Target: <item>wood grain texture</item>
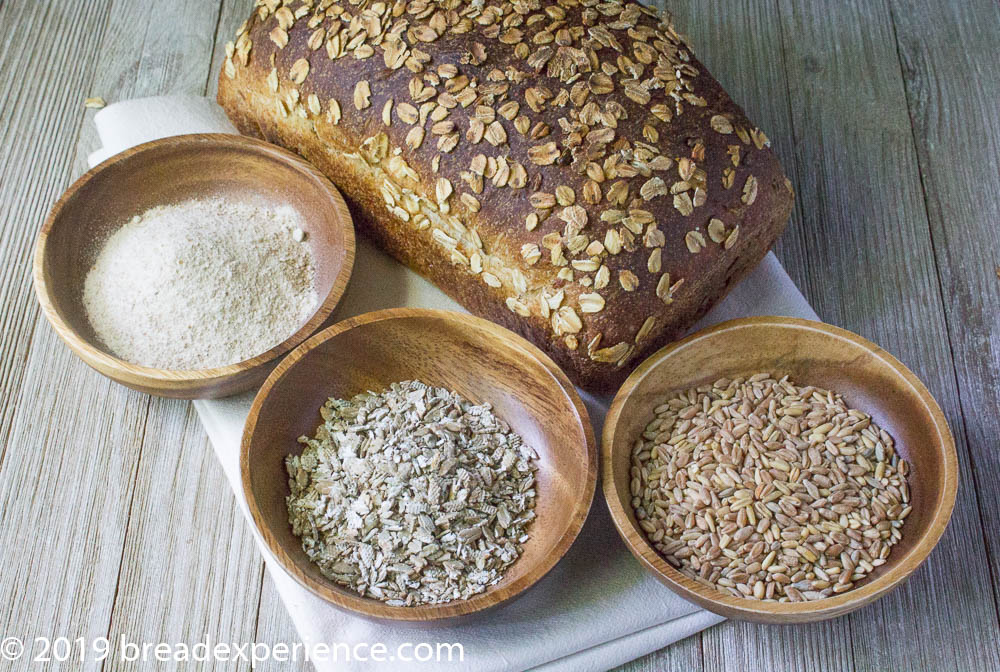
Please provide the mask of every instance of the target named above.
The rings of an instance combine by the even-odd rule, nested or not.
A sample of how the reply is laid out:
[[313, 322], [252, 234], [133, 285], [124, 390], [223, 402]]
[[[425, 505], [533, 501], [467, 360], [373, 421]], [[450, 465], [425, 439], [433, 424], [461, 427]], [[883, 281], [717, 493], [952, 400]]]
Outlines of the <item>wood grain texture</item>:
[[1000, 574], [1000, 510], [992, 493], [1000, 492], [1000, 455], [996, 450], [1000, 427], [1000, 276], [1000, 200], [996, 195], [1000, 174], [1000, 88], [1000, 51], [996, 48], [1000, 27], [1000, 5], [989, 0], [972, 0], [961, 3], [891, 1], [901, 63], [947, 321], [974, 481], [991, 565], [995, 601], [1000, 602], [997, 579]]
[[[212, 642], [241, 643], [254, 641], [262, 559], [252, 535], [234, 501], [227, 481], [192, 405], [181, 400], [153, 399], [150, 404], [139, 463], [135, 472], [135, 494], [132, 501], [111, 622], [106, 636], [114, 642], [202, 642], [207, 635]], [[198, 669], [233, 670], [233, 663], [198, 664]], [[118, 663], [105, 669], [120, 669]]]
[[[665, 648], [629, 662], [617, 668], [617, 672], [693, 672], [705, 670], [702, 632], [682, 640]], [[743, 668], [749, 670], [752, 668]]]
[[22, 385], [13, 398], [12, 430], [5, 443], [7, 451], [0, 477], [0, 562], [5, 569], [0, 573], [1, 629], [25, 638], [62, 634], [70, 638], [106, 636], [113, 606], [149, 400], [98, 378], [76, 360], [53, 334], [33, 338]]
[[49, 330], [37, 329], [39, 310], [31, 295], [28, 261], [32, 243], [45, 212], [69, 180], [72, 153], [92, 72], [91, 65], [102, 39], [109, 2], [70, 3], [18, 0], [0, 6], [0, 23], [6, 27], [0, 45], [0, 95], [6, 103], [0, 109], [0, 397], [0, 562], [0, 629], [28, 638], [60, 631], [71, 637], [105, 635], [118, 571], [136, 465], [136, 453], [143, 434], [147, 400], [114, 389], [79, 366]]
[[[269, 572], [265, 570], [262, 573], [262, 584], [256, 624], [255, 641], [267, 643], [271, 646], [280, 643], [290, 644], [302, 640], [299, 635], [278, 592]], [[312, 672], [313, 665], [300, 658], [295, 661], [282, 663], [271, 660], [262, 662], [255, 667], [256, 672]]]
[[804, 625], [768, 625], [738, 621], [727, 621], [703, 633], [704, 669], [714, 672], [803, 672], [848, 672], [856, 669], [853, 648], [847, 644], [852, 633], [845, 617], [831, 621]]
[[22, 382], [32, 333], [39, 314], [36, 302], [31, 299], [30, 272], [24, 264], [48, 207], [65, 187], [69, 174], [70, 158], [82, 116], [82, 105], [91, 77], [90, 64], [99, 48], [109, 2], [67, 6], [60, 3], [38, 3], [22, 0], [7, 3], [0, 8], [0, 20], [7, 29], [0, 46], [0, 96], [5, 103], [0, 110], [0, 307], [0, 421], [0, 462], [5, 454], [11, 433], [14, 397]]

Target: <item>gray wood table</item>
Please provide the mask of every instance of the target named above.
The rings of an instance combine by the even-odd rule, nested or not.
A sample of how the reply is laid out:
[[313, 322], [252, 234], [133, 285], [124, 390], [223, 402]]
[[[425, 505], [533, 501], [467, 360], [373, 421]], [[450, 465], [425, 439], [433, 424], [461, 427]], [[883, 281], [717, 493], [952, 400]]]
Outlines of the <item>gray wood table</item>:
[[[776, 252], [822, 319], [865, 335], [895, 354], [925, 381], [946, 412], [958, 444], [962, 482], [952, 524], [928, 562], [909, 582], [882, 601], [846, 617], [809, 626], [777, 627], [727, 622], [623, 667], [627, 670], [1000, 670], [1000, 505], [1000, 47], [1000, 4], [993, 0], [667, 0], [704, 62], [771, 137], [798, 194], [796, 213]], [[206, 633], [218, 641], [295, 642], [298, 638], [269, 578], [191, 405], [137, 394], [101, 378], [70, 354], [39, 314], [28, 271], [34, 237], [50, 205], [86, 167], [85, 156], [98, 145], [84, 98], [101, 95], [110, 102], [153, 94], [213, 94], [223, 46], [249, 11], [250, 0], [0, 0], [0, 384], [0, 636], [128, 637], [136, 641], [199, 641]]]

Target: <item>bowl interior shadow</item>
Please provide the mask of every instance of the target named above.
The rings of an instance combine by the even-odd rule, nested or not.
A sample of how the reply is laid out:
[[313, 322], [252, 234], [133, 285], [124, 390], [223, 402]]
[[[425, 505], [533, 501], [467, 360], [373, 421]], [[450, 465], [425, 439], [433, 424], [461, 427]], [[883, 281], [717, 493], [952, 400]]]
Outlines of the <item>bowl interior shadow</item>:
[[[339, 596], [338, 604], [353, 599], [352, 608], [376, 612], [377, 616], [418, 620], [434, 612], [433, 618], [472, 612], [497, 599], [507, 599], [538, 579], [561, 557], [588, 511], [596, 478], [592, 437], [588, 437], [587, 420], [550, 369], [516, 341], [496, 338], [498, 328], [460, 314], [428, 311], [414, 316], [363, 323], [327, 338], [340, 324], [312, 338], [302, 348], [313, 347], [297, 360], [295, 351], [273, 374], [259, 397], [260, 411], [245, 435], [242, 455], [246, 496], [259, 510], [258, 524], [271, 545], [285, 554], [285, 563], [307, 587]], [[476, 403], [490, 402], [495, 412], [538, 453], [536, 515], [521, 557], [509, 568], [501, 582], [469, 600], [414, 607], [391, 607], [360, 597], [328, 580], [307, 557], [289, 525], [285, 498], [290, 494], [283, 459], [302, 450], [295, 438], [304, 435], [313, 436], [320, 421], [318, 410], [329, 397], [347, 398], [365, 391], [381, 391], [394, 382], [415, 380], [454, 391]]]
[[96, 335], [85, 313], [82, 297], [85, 280], [105, 241], [132, 218], [153, 207], [194, 199], [215, 198], [270, 207], [289, 205], [301, 215], [316, 262], [317, 310], [331, 291], [343, 266], [349, 263], [354, 241], [346, 241], [336, 208], [330, 207], [329, 185], [288, 160], [288, 155], [263, 143], [251, 143], [236, 135], [185, 136], [112, 160], [61, 202], [57, 219], [49, 231], [44, 260], [45, 282], [51, 289], [53, 305], [67, 325], [90, 346], [110, 356], [115, 357]]
[[[949, 512], [954, 499], [954, 452], [951, 434], [938, 407], [921, 383], [889, 354], [838, 329], [836, 333], [805, 321], [764, 323], [750, 321], [686, 340], [640, 374], [616, 421], [610, 454], [613, 489], [605, 489], [625, 515], [644, 562], [688, 590], [703, 592], [733, 606], [779, 610], [832, 609], [835, 616], [839, 605], [879, 589], [880, 578], [902, 567], [904, 574], [891, 578], [896, 583], [914, 570], [925, 553], [929, 533], [935, 543], [948, 519], [941, 520], [942, 506]], [[818, 602], [789, 604], [765, 603], [735, 598], [702, 586], [682, 575], [658, 555], [639, 528], [631, 504], [629, 481], [631, 447], [653, 416], [653, 409], [674, 393], [715, 382], [719, 378], [745, 377], [760, 372], [787, 375], [800, 386], [813, 385], [841, 393], [848, 405], [866, 412], [893, 437], [898, 453], [910, 463], [909, 483], [913, 510], [904, 523], [902, 538], [893, 548], [887, 562], [851, 591]]]

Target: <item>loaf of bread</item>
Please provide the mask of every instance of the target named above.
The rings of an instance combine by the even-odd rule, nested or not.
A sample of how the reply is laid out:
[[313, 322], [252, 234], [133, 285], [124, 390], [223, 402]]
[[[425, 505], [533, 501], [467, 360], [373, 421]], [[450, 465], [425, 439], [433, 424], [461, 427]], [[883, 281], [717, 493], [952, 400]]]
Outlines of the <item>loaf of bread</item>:
[[592, 0], [398, 0], [394, 2], [342, 0], [261, 0], [228, 46], [217, 98], [240, 131], [286, 147], [309, 159], [343, 191], [361, 232], [468, 308], [527, 337], [550, 354], [577, 384], [596, 391], [613, 390], [645, 355], [680, 336], [760, 260], [786, 225], [794, 195], [767, 140], [696, 59], [667, 16], [636, 3]]

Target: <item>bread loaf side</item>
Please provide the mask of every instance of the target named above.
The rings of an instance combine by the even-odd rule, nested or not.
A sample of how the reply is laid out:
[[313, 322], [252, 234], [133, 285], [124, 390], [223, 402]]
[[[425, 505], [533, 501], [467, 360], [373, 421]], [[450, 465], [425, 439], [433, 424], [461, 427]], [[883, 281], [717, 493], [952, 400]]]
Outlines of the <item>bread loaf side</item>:
[[344, 193], [360, 231], [472, 311], [526, 336], [550, 354], [577, 384], [596, 391], [612, 391], [645, 355], [681, 335], [761, 259], [786, 224], [793, 204], [792, 190], [764, 135], [708, 74], [666, 16], [635, 3], [564, 0], [485, 3], [475, 0], [373, 2], [262, 0], [228, 46], [217, 99], [240, 130], [296, 151], [321, 169]]

